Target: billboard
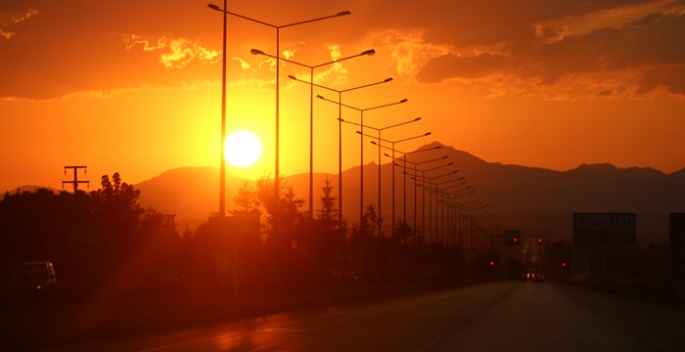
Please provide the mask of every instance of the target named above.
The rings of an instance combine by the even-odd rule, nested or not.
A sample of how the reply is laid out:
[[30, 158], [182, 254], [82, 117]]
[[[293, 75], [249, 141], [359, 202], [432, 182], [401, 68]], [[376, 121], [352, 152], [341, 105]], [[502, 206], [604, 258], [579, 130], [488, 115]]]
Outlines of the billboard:
[[634, 244], [636, 240], [635, 213], [573, 213], [573, 227], [574, 243], [579, 244], [597, 243], [620, 244]]
[[669, 218], [670, 246], [671, 247], [673, 266], [674, 279], [685, 281], [685, 213], [670, 213]]

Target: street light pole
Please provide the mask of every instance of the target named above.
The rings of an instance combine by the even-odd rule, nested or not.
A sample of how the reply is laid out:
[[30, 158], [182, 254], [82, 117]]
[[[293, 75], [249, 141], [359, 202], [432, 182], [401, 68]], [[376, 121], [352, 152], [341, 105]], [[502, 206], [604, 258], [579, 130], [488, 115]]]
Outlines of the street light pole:
[[[420, 176], [418, 176], [416, 170], [416, 166], [415, 168], [414, 177], [410, 177], [414, 180], [415, 186], [415, 194], [416, 192], [417, 183], [418, 179], [416, 178], [421, 178], [421, 179], [424, 183], [427, 178]], [[431, 182], [434, 178], [435, 179], [447, 176], [452, 175], [458, 172], [458, 170], [453, 170], [453, 171], [443, 174], [430, 178], [429, 179]], [[462, 180], [466, 177], [461, 177], [456, 179], [444, 182], [453, 182], [458, 180]], [[415, 200], [415, 209], [416, 207], [416, 195], [414, 196]], [[447, 166], [452, 165], [452, 163], [448, 164], [443, 166]], [[407, 173], [405, 171], [405, 177]]]
[[[351, 91], [386, 83], [392, 81], [392, 78], [388, 78], [382, 81], [376, 82], [342, 90], [338, 90], [328, 87], [301, 80], [290, 74], [289, 78], [300, 82], [310, 84], [310, 85], [325, 89], [338, 93], [338, 101], [329, 100], [320, 95], [317, 95], [318, 98], [338, 105], [338, 119], [342, 119], [342, 94]], [[338, 145], [339, 149], [339, 164], [338, 162], [339, 170], [338, 174], [339, 182], [339, 195], [338, 199], [339, 203], [339, 228], [342, 228], [343, 222], [343, 194], [342, 187], [343, 183], [342, 168], [342, 122], [339, 120], [338, 125], [339, 134], [338, 132], [339, 141]]]
[[[365, 136], [378, 139], [378, 143], [375, 141], [371, 141], [372, 144], [376, 145], [380, 148], [388, 149], [392, 151], [392, 159], [395, 160], [395, 144], [431, 135], [431, 131], [423, 134], [395, 141], [391, 141], [368, 135], [364, 134]], [[395, 221], [395, 210], [396, 204], [395, 197], [395, 165], [393, 162], [392, 169], [392, 220], [391, 233], [394, 237]], [[380, 144], [381, 140], [392, 145], [391, 147], [384, 146]], [[439, 149], [442, 147], [438, 146], [436, 148], [417, 151], [414, 152], [421, 152], [435, 149]], [[357, 132], [361, 134], [358, 130]], [[406, 223], [406, 216], [405, 221]]]
[[[230, 15], [263, 25], [276, 29], [276, 53], [280, 53], [280, 29], [337, 17], [346, 16], [352, 13], [348, 11], [343, 11], [336, 14], [287, 24], [281, 25], [276, 25], [231, 12], [226, 10], [227, 5], [225, 0], [223, 9], [213, 4], [209, 4], [208, 7], [214, 10], [224, 13], [224, 28], [226, 21], [226, 14]], [[279, 140], [280, 127], [279, 129], [280, 106], [279, 102], [280, 98], [280, 65], [277, 59], [276, 66], [276, 104], [275, 139], [275, 165], [274, 188], [274, 194], [276, 205], [277, 219], [280, 219], [279, 194], [280, 188], [279, 151], [280, 153]], [[224, 66], [225, 64], [225, 48], [226, 42], [224, 33]]]
[[[375, 54], [375, 50], [371, 49], [358, 54], [346, 57], [316, 65], [308, 65], [296, 61], [267, 54], [260, 50], [256, 49], [252, 49], [251, 52], [254, 55], [261, 55], [293, 64], [310, 69], [310, 82], [304, 82], [309, 83], [310, 87], [310, 150], [309, 185], [309, 213], [310, 219], [314, 219], [313, 202], [313, 128], [314, 124], [313, 103], [313, 92], [315, 84], [314, 83], [314, 69], [348, 60], [354, 58], [365, 55], [372, 56]], [[293, 76], [287, 76], [292, 79], [299, 80]]]
[[[227, 15], [224, 11], [223, 16], [223, 35], [222, 58], [222, 92], [221, 121], [220, 162], [220, 196], [219, 217], [225, 217], [225, 196], [226, 192], [225, 187], [225, 145], [224, 147], [226, 130], [225, 128], [226, 122], [226, 58], [227, 40], [226, 36], [227, 26]], [[224, 0], [224, 9], [227, 5], [227, 0]]]
[[[438, 196], [445, 192], [437, 187], [438, 186], [456, 181], [465, 179], [465, 177], [461, 177], [456, 179], [450, 180], [437, 184], [433, 184], [432, 181], [437, 178], [444, 176], [442, 175], [430, 178], [426, 177], [422, 177], [424, 184], [424, 188], [429, 190], [429, 231], [432, 236], [432, 207], [433, 203], [432, 196], [434, 192], [436, 195], [436, 219], [438, 216]], [[466, 189], [455, 191], [456, 192], [460, 192], [471, 189], [471, 185], [465, 188]], [[467, 183], [465, 181], [461, 183], [454, 186], [460, 186]], [[426, 180], [428, 180], [428, 185], [429, 186], [425, 187]], [[436, 228], [437, 226], [437, 218], [436, 220]]]
[[[381, 149], [379, 146], [378, 151], [378, 215], [378, 230], [379, 235], [381, 234], [382, 218], [382, 191], [381, 172], [382, 168], [381, 153]], [[378, 140], [382, 139], [382, 131], [388, 129], [400, 126], [419, 121], [421, 120], [421, 117], [414, 118], [415, 119], [380, 128], [378, 128], [367, 125], [362, 126], [361, 124], [348, 121], [341, 119], [338, 121], [361, 127], [364, 127], [376, 130], [378, 133]]]
[[[425, 173], [453, 165], [453, 162], [425, 170], [419, 170], [417, 165], [430, 162], [435, 161], [443, 160], [449, 157], [444, 155], [442, 158], [427, 161], [420, 163], [413, 163], [415, 171], [414, 176], [419, 177], [417, 173], [418, 171], [422, 171], [422, 176], [420, 176], [424, 183], [426, 178]], [[424, 188], [424, 192], [422, 192], [422, 233], [425, 234], [425, 186]], [[414, 178], [415, 182], [415, 204], [416, 202], [416, 192], [418, 184], [416, 178]], [[429, 233], [428, 243], [430, 243], [431, 238]], [[415, 214], [416, 212], [416, 206], [415, 208]]]
[[[363, 139], [364, 135], [362, 131], [360, 134], [360, 173], [360, 229], [363, 221], [364, 206], [363, 202], [363, 175], [364, 171], [363, 156]], [[402, 100], [395, 102], [384, 104], [363, 109], [349, 105], [340, 103], [340, 105], [360, 112], [360, 124], [363, 132], [364, 121], [363, 123], [364, 116], [364, 112], [406, 103], [409, 99], [402, 99]], [[322, 97], [322, 99], [329, 101], [329, 100]]]

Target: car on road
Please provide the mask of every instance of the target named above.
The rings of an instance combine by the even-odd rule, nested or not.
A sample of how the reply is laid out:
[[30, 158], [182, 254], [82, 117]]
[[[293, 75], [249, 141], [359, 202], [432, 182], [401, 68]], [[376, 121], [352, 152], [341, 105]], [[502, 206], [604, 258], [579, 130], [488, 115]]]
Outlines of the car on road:
[[9, 298], [13, 301], [49, 301], [55, 299], [57, 294], [57, 279], [53, 264], [48, 261], [42, 261], [40, 262], [25, 262], [17, 265], [14, 272], [12, 280], [8, 285], [8, 290]]
[[541, 272], [533, 272], [530, 277], [533, 283], [534, 282], [539, 282], [544, 283], [544, 279], [545, 277], [543, 273]]

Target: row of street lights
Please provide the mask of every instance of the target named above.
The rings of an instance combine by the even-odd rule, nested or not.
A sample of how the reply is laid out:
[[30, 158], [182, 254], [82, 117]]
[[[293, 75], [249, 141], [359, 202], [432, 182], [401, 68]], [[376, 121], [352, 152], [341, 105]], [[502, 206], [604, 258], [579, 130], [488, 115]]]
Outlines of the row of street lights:
[[[317, 87], [338, 93], [338, 102], [329, 100], [318, 94], [317, 98], [338, 104], [338, 137], [339, 141], [338, 146], [339, 151], [338, 156], [338, 163], [339, 171], [338, 169], [339, 183], [339, 227], [342, 227], [343, 222], [342, 211], [342, 201], [343, 197], [342, 188], [342, 124], [343, 120], [342, 115], [342, 95], [344, 93], [385, 83], [392, 81], [392, 78], [388, 78], [384, 80], [343, 90], [338, 90], [311, 82], [307, 82], [290, 75], [289, 78], [296, 81], [308, 84], [312, 87], [316, 86]], [[313, 171], [310, 167], [310, 210], [313, 203], [312, 195], [313, 194], [312, 179]]]
[[[392, 150], [392, 156], [385, 154], [393, 159], [392, 192], [392, 229], [394, 235], [395, 221], [395, 166], [401, 166], [396, 163], [395, 152], [402, 153], [404, 181], [404, 220], [406, 224], [406, 162], [414, 165], [412, 177], [415, 181], [414, 198], [414, 231], [417, 226], [416, 207], [417, 180], [420, 178], [423, 183], [428, 179], [429, 186], [423, 189], [428, 190], [431, 198], [434, 191], [438, 195], [447, 190], [438, 188], [439, 183], [432, 190], [432, 180], [456, 173], [456, 171], [430, 178], [426, 177], [425, 173], [452, 165], [452, 163], [424, 170], [419, 169], [418, 165], [441, 160], [447, 157], [419, 162], [411, 162], [406, 160], [407, 155], [439, 149], [441, 146], [404, 153], [396, 149], [395, 144], [430, 135], [430, 132], [415, 136], [394, 141], [382, 138], [382, 131], [422, 120], [420, 116], [411, 120], [379, 128], [364, 124], [364, 112], [406, 103], [407, 99], [367, 108], [359, 108], [341, 102], [343, 93], [390, 82], [392, 78], [343, 90], [338, 90], [315, 83], [314, 69], [362, 56], [372, 56], [376, 53], [374, 49], [367, 50], [355, 55], [315, 65], [309, 65], [280, 57], [280, 29], [348, 15], [350, 11], [343, 11], [336, 14], [282, 25], [276, 25], [227, 11], [227, 0], [224, 0], [224, 8], [211, 4], [207, 7], [223, 13], [223, 50], [222, 87], [221, 136], [222, 143], [225, 139], [226, 111], [226, 75], [227, 15], [233, 16], [276, 29], [276, 55], [268, 54], [261, 50], [251, 49], [253, 55], [262, 55], [276, 60], [275, 150], [274, 198], [278, 202], [280, 189], [279, 153], [280, 79], [280, 60], [310, 69], [309, 82], [291, 75], [287, 78], [310, 85], [310, 150], [309, 185], [309, 217], [314, 218], [313, 205], [313, 141], [314, 127], [313, 108], [314, 86], [338, 93], [337, 102], [317, 94], [318, 98], [338, 105], [338, 126], [339, 150], [338, 155], [339, 163], [339, 215], [340, 227], [343, 223], [342, 156], [342, 122], [359, 126], [360, 144], [360, 225], [363, 220], [364, 210], [363, 196], [364, 160], [363, 153], [365, 136], [376, 140], [370, 142], [378, 146], [378, 229], [381, 234], [381, 187], [381, 148]], [[219, 217], [225, 217], [225, 171], [224, 148], [221, 147], [220, 166], [220, 194]], [[358, 111], [360, 115], [360, 123], [342, 120], [342, 107]], [[372, 136], [364, 133], [364, 127], [378, 131], [378, 136]], [[425, 195], [423, 195], [423, 216], [422, 227], [425, 232]], [[482, 208], [470, 208], [472, 227], [474, 218], [473, 211]], [[470, 196], [474, 193], [460, 193], [460, 197]], [[443, 183], [463, 180], [463, 176]], [[463, 190], [452, 192], [468, 192], [470, 186]], [[432, 199], [429, 199], [429, 213], [432, 206]], [[381, 142], [389, 143], [391, 147], [384, 146]], [[428, 225], [432, 235], [432, 224]], [[418, 175], [419, 170], [423, 175]]]
[[[212, 9], [223, 13], [223, 48], [222, 71], [222, 116], [221, 139], [222, 144], [225, 139], [226, 81], [226, 52], [227, 36], [227, 15], [231, 15], [237, 17], [272, 28], [276, 29], [276, 54], [280, 53], [280, 31], [281, 29], [343, 16], [350, 15], [350, 11], [343, 11], [336, 14], [282, 25], [276, 25], [245, 16], [233, 12], [227, 11], [227, 0], [224, 0], [223, 8], [213, 4], [207, 6]], [[276, 90], [275, 135], [275, 164], [274, 187], [274, 195], [277, 205], [279, 199], [280, 187], [279, 154], [280, 150], [279, 145], [279, 125], [280, 107], [279, 103], [280, 95], [280, 64], [276, 63]], [[221, 149], [220, 172], [220, 202], [219, 217], [225, 217], [225, 168], [224, 151], [223, 145]], [[280, 60], [280, 56], [276, 59]]]

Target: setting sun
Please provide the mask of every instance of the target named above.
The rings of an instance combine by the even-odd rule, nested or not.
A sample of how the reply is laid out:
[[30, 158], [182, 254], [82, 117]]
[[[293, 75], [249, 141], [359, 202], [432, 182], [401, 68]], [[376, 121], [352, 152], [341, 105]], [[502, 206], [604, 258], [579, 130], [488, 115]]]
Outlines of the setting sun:
[[262, 148], [260, 140], [252, 133], [244, 131], [239, 131], [233, 133], [227, 137], [224, 148], [226, 161], [231, 164], [238, 167], [246, 167], [251, 165], [258, 161], [262, 152]]

